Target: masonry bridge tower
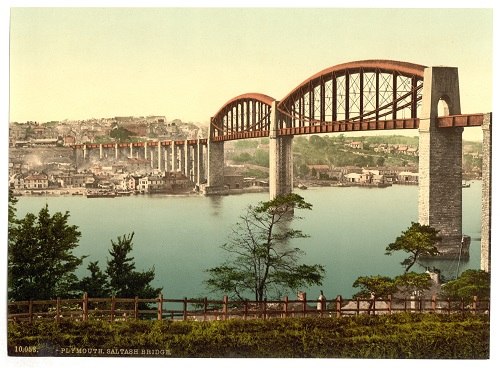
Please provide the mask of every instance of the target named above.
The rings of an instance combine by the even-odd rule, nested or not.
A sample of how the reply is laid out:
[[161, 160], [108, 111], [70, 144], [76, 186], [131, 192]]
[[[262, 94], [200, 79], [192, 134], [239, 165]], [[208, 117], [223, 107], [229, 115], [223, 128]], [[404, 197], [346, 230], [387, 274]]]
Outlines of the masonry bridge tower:
[[458, 71], [455, 67], [428, 67], [410, 63], [385, 60], [366, 60], [342, 64], [325, 69], [307, 79], [279, 101], [266, 95], [251, 93], [236, 97], [227, 102], [211, 119], [210, 134], [208, 141], [208, 170], [206, 194], [216, 194], [224, 191], [224, 141], [260, 137], [270, 137], [270, 197], [293, 192], [293, 180], [292, 143], [294, 135], [362, 131], [404, 129], [419, 129], [419, 177], [418, 218], [420, 223], [432, 226], [439, 231], [443, 239], [440, 249], [445, 254], [461, 253], [462, 242], [462, 133], [465, 127], [483, 126], [483, 175], [482, 268], [489, 270], [491, 188], [490, 190], [491, 113], [461, 114]]

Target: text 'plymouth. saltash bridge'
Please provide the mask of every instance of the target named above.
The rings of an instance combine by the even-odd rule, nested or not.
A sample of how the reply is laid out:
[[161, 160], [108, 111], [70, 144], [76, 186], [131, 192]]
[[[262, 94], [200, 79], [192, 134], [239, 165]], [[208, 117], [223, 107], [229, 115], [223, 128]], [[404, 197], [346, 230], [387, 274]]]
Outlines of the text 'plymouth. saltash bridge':
[[[367, 60], [345, 63], [325, 69], [307, 79], [280, 100], [258, 93], [249, 93], [232, 98], [211, 118], [209, 138], [187, 141], [145, 142], [125, 144], [132, 156], [134, 145], [143, 147], [147, 159], [149, 146], [152, 166], [157, 162], [158, 169], [182, 171], [199, 185], [206, 180], [204, 191], [207, 195], [223, 193], [224, 189], [224, 142], [229, 140], [270, 137], [270, 168], [269, 187], [270, 197], [293, 192], [292, 140], [295, 135], [360, 131], [411, 129], [419, 129], [419, 180], [418, 217], [419, 223], [431, 226], [440, 231], [442, 239], [439, 249], [444, 255], [453, 255], [462, 252], [462, 134], [465, 127], [483, 127], [483, 184], [481, 250], [481, 269], [490, 271], [491, 163], [491, 113], [461, 114], [458, 69], [453, 67], [430, 67], [404, 62], [381, 60]], [[116, 156], [124, 144], [111, 143], [107, 145], [78, 145], [83, 151], [94, 148], [114, 148]]]

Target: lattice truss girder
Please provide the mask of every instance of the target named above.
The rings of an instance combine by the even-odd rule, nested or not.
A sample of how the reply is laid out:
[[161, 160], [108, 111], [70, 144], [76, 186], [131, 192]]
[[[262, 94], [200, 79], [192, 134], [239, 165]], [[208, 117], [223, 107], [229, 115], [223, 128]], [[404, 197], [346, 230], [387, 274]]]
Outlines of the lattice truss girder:
[[[311, 126], [321, 124], [389, 120], [413, 118], [417, 118], [420, 110], [423, 78], [419, 76], [403, 75], [396, 71], [370, 70], [358, 69], [331, 73], [330, 75], [323, 75], [298, 89], [279, 104], [278, 108], [281, 113], [286, 116], [293, 127]], [[290, 127], [290, 124], [286, 124], [281, 127]]]
[[261, 101], [252, 99], [238, 99], [225, 106], [216, 116], [212, 118], [212, 126], [213, 132], [212, 136], [228, 136], [244, 132], [260, 132], [269, 130], [271, 106]]

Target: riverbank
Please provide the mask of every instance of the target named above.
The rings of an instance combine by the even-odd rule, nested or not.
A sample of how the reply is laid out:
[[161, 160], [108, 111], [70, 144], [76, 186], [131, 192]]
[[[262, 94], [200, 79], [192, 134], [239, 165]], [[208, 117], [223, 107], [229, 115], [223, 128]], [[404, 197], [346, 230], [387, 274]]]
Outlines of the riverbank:
[[[18, 197], [23, 196], [42, 197], [46, 196], [51, 197], [73, 196], [76, 197], [87, 197], [87, 193], [95, 193], [99, 191], [97, 189], [75, 188], [61, 188], [53, 189], [47, 188], [49, 189], [16, 190], [13, 191], [13, 195]], [[157, 194], [166, 195], [180, 195], [184, 196], [189, 194], [196, 195], [199, 194], [191, 189], [182, 189], [180, 190], [175, 190], [158, 193], [145, 193], [129, 191], [107, 191], [115, 196], [148, 195], [153, 195]], [[90, 196], [93, 197], [106, 197], [110, 198], [114, 196], [106, 196]]]

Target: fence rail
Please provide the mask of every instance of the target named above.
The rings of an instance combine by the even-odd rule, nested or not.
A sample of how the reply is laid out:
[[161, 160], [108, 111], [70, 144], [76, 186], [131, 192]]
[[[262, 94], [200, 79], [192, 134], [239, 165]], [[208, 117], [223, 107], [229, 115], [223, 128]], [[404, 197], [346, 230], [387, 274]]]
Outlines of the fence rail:
[[202, 321], [238, 318], [246, 319], [259, 318], [263, 319], [312, 316], [325, 317], [339, 317], [365, 314], [376, 315], [406, 312], [413, 313], [432, 313], [449, 314], [456, 313], [489, 314], [490, 300], [474, 297], [470, 303], [462, 300], [438, 299], [435, 295], [430, 298], [396, 298], [390, 297], [382, 299], [345, 299], [340, 296], [332, 300], [307, 300], [305, 293], [301, 299], [289, 300], [287, 296], [283, 300], [256, 302], [250, 301], [230, 300], [226, 295], [222, 300], [194, 299], [165, 299], [161, 293], [157, 298], [148, 299], [134, 298], [91, 298], [85, 293], [81, 299], [66, 299], [23, 301], [8, 302], [8, 321], [33, 321], [43, 319], [50, 319], [58, 322], [65, 319], [90, 320], [110, 320], [108, 321], [147, 319], [154, 320], [195, 320]]

